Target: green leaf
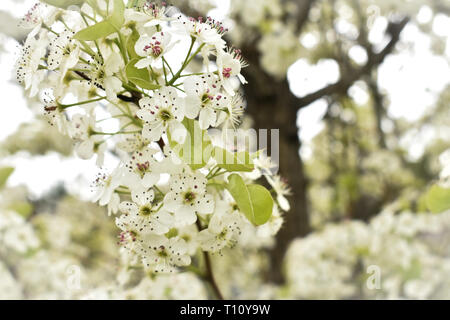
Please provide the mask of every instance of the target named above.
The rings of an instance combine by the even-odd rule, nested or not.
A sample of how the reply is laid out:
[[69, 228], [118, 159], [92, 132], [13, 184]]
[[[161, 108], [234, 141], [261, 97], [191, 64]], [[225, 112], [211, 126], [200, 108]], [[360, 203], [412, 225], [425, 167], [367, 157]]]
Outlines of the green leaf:
[[66, 9], [71, 6], [80, 6], [86, 1], [84, 0], [42, 0], [42, 2], [46, 3], [53, 6], [61, 8]]
[[33, 210], [33, 206], [30, 203], [22, 201], [18, 201], [20, 202], [15, 202], [10, 204], [8, 207], [8, 209], [12, 210], [18, 213], [25, 218], [26, 218], [31, 214]]
[[218, 167], [225, 169], [230, 172], [236, 171], [240, 171], [251, 172], [254, 168], [253, 162], [248, 152], [243, 152], [233, 153], [226, 150], [222, 148], [216, 147], [215, 146], [213, 155], [218, 164], [217, 163]]
[[106, 37], [116, 31], [115, 27], [107, 20], [103, 20], [103, 21], [88, 27], [76, 33], [74, 36], [75, 39], [85, 41], [93, 41], [102, 38]]
[[206, 130], [202, 130], [199, 125], [198, 121], [186, 118], [182, 122], [188, 132], [184, 143], [181, 145], [172, 140], [169, 131], [168, 136], [171, 148], [175, 151], [182, 160], [190, 165], [190, 167], [194, 170], [204, 167], [207, 163], [211, 155], [212, 149], [212, 144]]
[[131, 33], [127, 40], [127, 44], [126, 45], [128, 53], [131, 59], [135, 59], [135, 58], [139, 59], [141, 57], [136, 53], [135, 49], [135, 45], [140, 36], [140, 35], [136, 29], [134, 28], [133, 28]]
[[155, 90], [160, 88], [160, 86], [151, 82], [149, 73], [147, 69], [139, 69], [135, 67], [136, 62], [140, 59], [132, 59], [127, 65], [125, 69], [128, 80], [132, 82], [138, 86], [145, 89], [151, 90]]
[[260, 185], [255, 184], [247, 185], [239, 174], [233, 174], [228, 177], [228, 182], [227, 189], [233, 197], [240, 210], [247, 218], [251, 223], [257, 226], [266, 223], [270, 218], [272, 214], [273, 204], [274, 203], [271, 194], [267, 189]]
[[109, 19], [110, 23], [118, 29], [120, 29], [124, 23], [124, 14], [125, 6], [123, 0], [114, 0], [114, 6], [113, 11]]
[[14, 170], [14, 168], [10, 167], [2, 167], [4, 168], [0, 168], [0, 188], [1, 188], [6, 184], [7, 180]]
[[427, 193], [426, 196], [426, 200], [427, 206], [430, 211], [434, 213], [439, 213], [450, 209], [450, 188], [444, 188], [437, 185], [433, 185]]

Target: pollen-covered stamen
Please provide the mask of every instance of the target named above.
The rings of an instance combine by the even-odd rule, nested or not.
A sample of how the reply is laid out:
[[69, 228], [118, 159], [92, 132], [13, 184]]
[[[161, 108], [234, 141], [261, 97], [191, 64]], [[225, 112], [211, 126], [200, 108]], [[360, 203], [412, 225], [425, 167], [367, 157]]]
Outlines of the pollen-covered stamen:
[[139, 208], [139, 213], [144, 216], [149, 216], [153, 211], [152, 212], [152, 207], [149, 205], [144, 205]]
[[239, 49], [234, 47], [230, 47], [226, 49], [226, 52], [230, 54], [234, 58], [232, 59], [238, 60], [241, 66], [241, 68], [244, 68], [248, 66], [248, 64], [247, 62], [242, 55], [242, 51]]
[[34, 25], [39, 23], [41, 15], [42, 4], [40, 3], [35, 3], [24, 16], [19, 23], [19, 26], [29, 26]]
[[111, 176], [110, 175], [103, 172], [99, 172], [94, 180], [91, 184], [91, 192], [94, 192], [94, 189], [99, 188], [106, 188], [111, 184], [112, 180]]
[[169, 255], [167, 251], [166, 250], [165, 246], [161, 245], [162, 246], [158, 247], [156, 251], [157, 251], [158, 256], [160, 256], [162, 258], [167, 258]]
[[25, 79], [26, 73], [29, 72], [29, 66], [31, 65], [32, 61], [32, 49], [31, 45], [24, 45], [21, 49], [21, 50], [19, 58], [16, 63], [16, 78], [19, 83], [19, 84], [23, 84]]
[[208, 16], [205, 22], [206, 23], [214, 29], [216, 29], [218, 34], [222, 35], [229, 31], [228, 30], [228, 29], [223, 27], [223, 26], [222, 22], [216, 20]]
[[45, 109], [44, 110], [48, 112], [51, 112], [57, 110], [58, 106], [47, 106], [43, 108]]
[[159, 112], [158, 116], [161, 120], [165, 122], [173, 119], [174, 118], [172, 114], [169, 110], [165, 109], [161, 109]]
[[241, 95], [238, 94], [234, 96], [233, 97], [228, 105], [226, 110], [224, 110], [228, 115], [228, 120], [232, 127], [236, 127], [240, 124], [241, 118], [244, 112], [243, 100]]
[[59, 125], [58, 122], [59, 121], [64, 117], [65, 117], [64, 110], [63, 106], [56, 101], [55, 100], [51, 95], [49, 92], [45, 92], [44, 95], [43, 100], [45, 104], [44, 108], [44, 115], [46, 118], [48, 123], [52, 126], [56, 125], [55, 124]]
[[209, 92], [210, 91], [208, 88], [207, 92], [204, 93], [201, 97], [202, 108], [203, 107], [204, 107], [211, 103], [212, 100], [214, 100], [214, 96], [210, 95]]
[[155, 41], [145, 46], [143, 50], [146, 52], [150, 50], [151, 51], [151, 55], [156, 58], [160, 56], [162, 54], [163, 50], [162, 46], [160, 41], [156, 40], [156, 37], [151, 38]]
[[167, 3], [165, 2], [161, 2], [161, 7], [157, 6], [156, 4], [152, 2], [147, 0], [142, 7], [142, 11], [151, 16], [154, 18], [158, 18], [164, 15], [165, 11], [166, 11]]
[[150, 166], [150, 163], [147, 161], [143, 163], [136, 163], [137, 168], [140, 172], [144, 173], [147, 172]]
[[228, 67], [227, 68], [223, 68], [222, 73], [225, 78], [230, 78], [232, 70], [232, 68]]
[[190, 191], [189, 191], [185, 193], [183, 197], [184, 198], [184, 202], [187, 203], [192, 203], [196, 198], [196, 194], [194, 192]]
[[118, 243], [123, 245], [131, 242], [135, 242], [137, 238], [137, 236], [136, 232], [132, 231], [123, 231], [119, 234], [118, 239], [119, 239]]

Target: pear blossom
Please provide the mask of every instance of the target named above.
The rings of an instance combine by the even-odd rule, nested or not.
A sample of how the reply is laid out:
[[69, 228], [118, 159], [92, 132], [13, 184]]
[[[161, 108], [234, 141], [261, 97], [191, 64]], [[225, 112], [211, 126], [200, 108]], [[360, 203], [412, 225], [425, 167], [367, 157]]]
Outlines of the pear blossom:
[[40, 30], [43, 24], [47, 25], [51, 25], [55, 20], [60, 11], [59, 9], [48, 5], [43, 3], [37, 2], [32, 6], [24, 16], [19, 23], [19, 26], [26, 29], [33, 29], [30, 33], [32, 35], [36, 35]]
[[66, 30], [58, 35], [50, 44], [50, 50], [49, 55], [47, 61], [49, 70], [54, 70], [59, 67], [61, 69], [61, 73], [65, 74], [68, 70], [76, 65], [79, 59], [81, 49], [73, 38], [74, 32]]
[[156, 4], [149, 2], [147, 2], [142, 6], [141, 11], [145, 14], [146, 14], [148, 18], [150, 21], [147, 22], [143, 25], [146, 27], [150, 27], [162, 24], [165, 22], [173, 20], [173, 18], [167, 16], [168, 10], [171, 9], [167, 7], [166, 3], [163, 2], [161, 6], [157, 6]]
[[110, 55], [106, 60], [101, 57], [95, 57], [86, 73], [90, 78], [90, 84], [95, 87], [103, 88], [105, 91], [107, 96], [110, 101], [117, 101], [117, 94], [122, 88], [122, 82], [115, 74], [119, 72], [124, 67], [124, 63], [121, 58], [119, 54], [114, 52], [110, 54]]
[[233, 96], [235, 93], [231, 81], [234, 76], [237, 76], [241, 83], [243, 84], [247, 83], [245, 79], [241, 74], [242, 68], [246, 67], [247, 63], [243, 59], [240, 50], [232, 49], [228, 51], [219, 51], [218, 54], [217, 59], [218, 73], [223, 87], [227, 93]]
[[134, 66], [139, 69], [145, 68], [149, 66], [155, 61], [157, 61], [174, 46], [175, 43], [170, 43], [171, 37], [170, 33], [161, 32], [157, 32], [150, 36], [144, 35], [143, 34], [135, 44], [135, 50], [138, 55], [145, 58], [139, 60]]
[[122, 202], [119, 207], [120, 211], [124, 213], [120, 217], [115, 220], [118, 225], [133, 225], [139, 228], [139, 234], [153, 233], [158, 235], [162, 235], [168, 232], [171, 227], [173, 218], [167, 211], [161, 210], [161, 205], [155, 204], [153, 203], [154, 199], [154, 190], [146, 191], [132, 191], [132, 198], [133, 202]]
[[221, 110], [225, 109], [228, 101], [229, 100], [226, 94], [220, 93], [220, 88], [219, 79], [213, 74], [209, 74], [205, 75], [188, 77], [184, 82], [185, 91], [187, 95], [185, 105], [185, 111], [186, 117], [193, 119], [199, 115], [199, 124], [201, 129], [206, 129], [211, 126], [215, 126], [217, 119], [217, 115]]
[[97, 162], [100, 166], [103, 162], [103, 156], [106, 149], [106, 143], [102, 142], [101, 136], [97, 133], [95, 119], [96, 118], [85, 115], [77, 114], [72, 117], [69, 129], [69, 135], [76, 141], [75, 150], [78, 156], [83, 159], [89, 159], [96, 153], [98, 154]]
[[[96, 165], [102, 168], [92, 183], [92, 200], [105, 208], [104, 215], [113, 216], [120, 249], [119, 282], [125, 289], [132, 279], [131, 270], [142, 269], [151, 276], [131, 290], [123, 289], [122, 296], [134, 295], [143, 287], [164, 278], [158, 274], [175, 272], [191, 263], [191, 258], [201, 250], [207, 255], [237, 245], [265, 246], [283, 222], [279, 209], [289, 208], [285, 196], [288, 190], [277, 176], [269, 180], [278, 197], [266, 224], [254, 226], [239, 209], [242, 204], [224, 189], [231, 188], [230, 174], [240, 175], [246, 185], [263, 176], [273, 174], [261, 166], [253, 153], [255, 169], [251, 172], [242, 172], [219, 162], [210, 151], [228, 144], [226, 129], [232, 127], [236, 130], [243, 112], [244, 98], [235, 92], [231, 81], [236, 77], [246, 84], [240, 72], [246, 65], [239, 50], [225, 48], [224, 34], [226, 30], [221, 23], [211, 18], [172, 18], [168, 7], [147, 1], [131, 2], [117, 15], [110, 15], [108, 1], [82, 3], [81, 11], [60, 9], [42, 10], [48, 6], [35, 6], [27, 17], [31, 32], [21, 50], [17, 64], [17, 79], [25, 88], [30, 98], [39, 94], [46, 119], [63, 135], [71, 139], [76, 155], [82, 159], [89, 159], [96, 155]], [[97, 29], [95, 25], [119, 17], [121, 25], [115, 31], [92, 40], [85, 28]], [[64, 225], [68, 228], [75, 225], [88, 233], [94, 230], [101, 236], [101, 227], [90, 227], [89, 222], [102, 215], [94, 215], [88, 219], [75, 219]], [[25, 226], [1, 243], [9, 245], [23, 237], [33, 247], [33, 239]], [[165, 55], [178, 44], [178, 40], [192, 43], [187, 51], [177, 55]], [[194, 163], [187, 153], [202, 152], [202, 163]], [[240, 150], [244, 150], [246, 135], [239, 132], [236, 136]], [[114, 297], [115, 288], [99, 290], [101, 296]], [[106, 169], [110, 159], [116, 162], [113, 170]], [[17, 245], [22, 253], [31, 246]], [[195, 141], [196, 133], [200, 133], [203, 141]], [[4, 234], [0, 218], [0, 240]], [[58, 242], [60, 247], [65, 247], [67, 240]], [[69, 211], [79, 206], [70, 206], [63, 211]], [[194, 134], [194, 139], [185, 140], [188, 135]], [[192, 69], [194, 61], [202, 64]], [[107, 150], [110, 157], [104, 161]], [[81, 207], [80, 211], [92, 211]]]
[[127, 152], [133, 152], [137, 151], [142, 150], [147, 147], [150, 143], [151, 142], [147, 139], [143, 138], [141, 134], [135, 134], [131, 136], [125, 136], [123, 141], [118, 142], [117, 144], [117, 148]]
[[197, 213], [204, 214], [212, 213], [214, 209], [214, 200], [211, 194], [206, 193], [206, 185], [207, 181], [204, 175], [197, 173], [193, 174], [185, 173], [184, 174], [174, 175], [171, 180], [170, 186], [170, 190], [166, 195], [164, 199], [164, 208], [170, 212], [174, 212], [175, 222], [176, 226], [181, 226], [193, 224], [197, 219]]
[[191, 260], [190, 256], [187, 253], [187, 246], [185, 241], [176, 237], [168, 239], [163, 236], [155, 236], [151, 235], [147, 237], [149, 244], [143, 259], [143, 262], [146, 267], [151, 269], [157, 273], [169, 273], [174, 272], [177, 266], [185, 266], [190, 264]]
[[95, 190], [93, 197], [93, 201], [95, 202], [99, 201], [99, 204], [103, 206], [111, 202], [114, 196], [114, 191], [122, 184], [123, 178], [123, 171], [124, 171], [122, 167], [118, 167], [113, 170], [111, 174], [101, 173], [98, 174], [92, 185]]
[[39, 90], [39, 86], [45, 75], [46, 71], [42, 69], [39, 69], [40, 63], [46, 52], [47, 41], [44, 39], [37, 39], [33, 36], [29, 35], [26, 40], [25, 44], [21, 48], [20, 54], [16, 64], [16, 76], [19, 83], [25, 85], [25, 90], [30, 89], [30, 97], [35, 97]]
[[269, 183], [277, 194], [277, 201], [280, 206], [284, 211], [288, 211], [290, 210], [290, 206], [288, 200], [284, 197], [291, 194], [291, 191], [288, 186], [286, 182], [283, 181], [281, 177], [277, 175], [271, 176], [267, 175], [266, 178]]
[[44, 115], [50, 125], [57, 127], [59, 131], [63, 133], [67, 133], [67, 130], [69, 123], [67, 120], [64, 110], [61, 106], [56, 100], [51, 91], [48, 91], [44, 93], [43, 101], [45, 105], [44, 108]]
[[146, 188], [152, 187], [153, 185], [157, 183], [160, 178], [160, 173], [157, 167], [158, 162], [156, 160], [153, 155], [158, 152], [157, 150], [152, 148], [147, 147], [141, 150], [134, 151], [125, 163], [126, 172], [124, 179], [124, 183], [129, 186], [132, 187], [139, 184]]
[[[209, 223], [208, 228], [200, 232], [197, 239], [200, 243], [203, 250], [214, 252], [217, 252], [226, 247], [232, 247], [236, 244], [241, 233], [241, 227], [243, 223], [241, 214], [233, 208], [235, 210], [227, 211], [223, 210], [215, 213], [212, 217]], [[221, 201], [216, 206], [228, 206], [228, 204]]]
[[225, 42], [222, 38], [222, 34], [226, 32], [227, 30], [221, 26], [221, 24], [208, 17], [205, 23], [201, 18], [197, 20], [193, 18], [187, 18], [180, 16], [172, 23], [176, 29], [178, 33], [183, 34], [187, 34], [194, 38], [198, 40], [200, 44], [204, 43], [204, 44], [212, 46], [218, 50], [222, 50], [225, 46]]
[[141, 109], [136, 114], [140, 119], [144, 121], [144, 126], [142, 132], [143, 137], [152, 141], [158, 141], [168, 130], [174, 140], [180, 143], [184, 141], [186, 134], [186, 129], [181, 123], [184, 117], [184, 100], [180, 99], [174, 88], [164, 87], [157, 91], [152, 98], [146, 97], [142, 98], [139, 102]]

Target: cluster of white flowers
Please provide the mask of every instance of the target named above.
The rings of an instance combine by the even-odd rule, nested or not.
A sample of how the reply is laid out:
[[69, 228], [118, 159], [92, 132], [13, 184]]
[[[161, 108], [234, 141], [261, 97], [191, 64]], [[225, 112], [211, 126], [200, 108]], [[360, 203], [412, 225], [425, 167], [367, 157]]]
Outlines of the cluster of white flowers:
[[301, 45], [298, 37], [295, 33], [293, 24], [285, 24], [283, 20], [292, 8], [291, 4], [278, 1], [269, 0], [243, 1], [233, 0], [231, 6], [231, 10], [230, 15], [242, 26], [239, 28], [235, 27], [230, 32], [232, 39], [238, 43], [245, 43], [248, 38], [253, 39], [255, 32], [255, 28], [262, 35], [256, 44], [261, 56], [260, 63], [266, 72], [277, 78], [281, 78], [285, 77], [288, 69], [301, 55]]
[[450, 238], [450, 216], [449, 212], [438, 215], [403, 212], [397, 215], [391, 210], [387, 209], [367, 224], [355, 221], [327, 225], [324, 229], [305, 238], [294, 241], [289, 249], [286, 262], [291, 292], [294, 297], [301, 298], [343, 299], [348, 298], [421, 299], [432, 298], [449, 299], [450, 285], [447, 278], [450, 268], [450, 261], [448, 249]]
[[[43, 112], [50, 123], [73, 140], [75, 151], [80, 158], [89, 159], [96, 156], [98, 165], [103, 166], [105, 153], [116, 154], [120, 161], [112, 172], [99, 174], [93, 183], [96, 190], [94, 198], [112, 214], [118, 214], [115, 220], [120, 233], [118, 242], [148, 270], [155, 273], [172, 272], [191, 263], [191, 256], [199, 249], [211, 252], [219, 252], [254, 234], [266, 239], [275, 235], [282, 223], [281, 210], [289, 210], [289, 205], [285, 197], [289, 190], [278, 176], [272, 176], [263, 151], [253, 152], [240, 146], [229, 150], [219, 147], [228, 143], [213, 144], [208, 132], [212, 130], [222, 132], [235, 129], [243, 112], [243, 99], [237, 91], [239, 83], [247, 83], [241, 73], [246, 64], [239, 50], [227, 47], [222, 37], [226, 30], [221, 23], [209, 18], [189, 18], [178, 14], [164, 3], [156, 4], [149, 1], [98, 0], [85, 2], [80, 8], [65, 5], [61, 8], [40, 4], [35, 6], [24, 19], [24, 25], [32, 30], [21, 50], [17, 66], [17, 78], [26, 87], [29, 96], [39, 96], [44, 103]], [[253, 183], [263, 175], [273, 187], [274, 201], [270, 191]], [[199, 57], [204, 62], [201, 72], [190, 72], [190, 64]]]
[[29, 211], [30, 208], [24, 195], [24, 188], [20, 187], [10, 188], [4, 189], [2, 188], [6, 179], [12, 171], [8, 168], [0, 168], [0, 175], [0, 204], [0, 256], [9, 252], [13, 254], [22, 254], [34, 249], [40, 245], [40, 242], [33, 229], [26, 220], [20, 213]]
[[8, 136], [0, 145], [0, 156], [11, 155], [25, 151], [33, 155], [43, 155], [53, 151], [65, 156], [69, 156], [72, 151], [71, 139], [60, 133], [56, 128], [49, 126], [47, 122], [43, 117], [39, 117], [30, 122], [21, 124], [14, 133]]
[[207, 299], [206, 288], [198, 277], [189, 272], [155, 276], [146, 272], [136, 264], [136, 260], [123, 247], [119, 253], [115, 244], [116, 230], [113, 221], [106, 216], [105, 209], [94, 204], [81, 201], [71, 197], [65, 197], [58, 201], [56, 207], [46, 205], [36, 208], [26, 207], [27, 190], [23, 187], [9, 188], [0, 189], [0, 212], [0, 299]]

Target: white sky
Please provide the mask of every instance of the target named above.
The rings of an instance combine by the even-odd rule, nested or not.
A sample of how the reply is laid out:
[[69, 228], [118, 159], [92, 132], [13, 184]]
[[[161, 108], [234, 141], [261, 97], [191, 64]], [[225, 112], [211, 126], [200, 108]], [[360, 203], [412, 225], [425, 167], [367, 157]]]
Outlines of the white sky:
[[[450, 67], [448, 62], [450, 57], [450, 18], [439, 14], [434, 20], [433, 29], [438, 35], [447, 37], [446, 57], [434, 56], [430, 50], [431, 43], [428, 36], [420, 32], [416, 26], [408, 25], [402, 34], [402, 40], [413, 44], [413, 50], [406, 50], [388, 57], [379, 69], [379, 86], [388, 93], [390, 104], [388, 110], [390, 115], [397, 118], [404, 117], [411, 121], [418, 119], [424, 111], [435, 102], [437, 93], [450, 83]], [[26, 184], [35, 196], [41, 195], [62, 180], [70, 190], [86, 189], [96, 172], [95, 159], [88, 161], [77, 159], [64, 159], [56, 154], [39, 157], [27, 157], [23, 155], [0, 160], [0, 164], [11, 164], [17, 168], [9, 180], [10, 185]], [[6, 53], [0, 55], [0, 79], [2, 99], [0, 110], [0, 141], [13, 132], [21, 123], [30, 121], [34, 114], [28, 109], [21, 88], [12, 82], [12, 69], [15, 60], [14, 51], [17, 44], [10, 40], [2, 43]], [[332, 60], [324, 60], [315, 65], [311, 65], [304, 59], [300, 59], [289, 68], [288, 76], [292, 91], [299, 96], [309, 93], [338, 80], [339, 72], [336, 62]], [[321, 119], [326, 109], [326, 101], [320, 100], [299, 112], [298, 123], [301, 127], [300, 136], [304, 145], [301, 152], [305, 156], [310, 156], [310, 149], [308, 145], [312, 138], [322, 130], [323, 126]], [[18, 17], [23, 15], [34, 2], [33, 0], [18, 1], [2, 0], [0, 4], [0, 10], [5, 10]], [[375, 42], [386, 41], [381, 36], [386, 22], [382, 20], [375, 21], [374, 29], [371, 33], [371, 40]], [[357, 102], [363, 103], [369, 99], [362, 86], [358, 84], [351, 88], [351, 94]], [[360, 47], [354, 47], [349, 54], [358, 63], [364, 63], [366, 57]], [[228, 7], [228, 1], [219, 1], [221, 8], [211, 13], [216, 18], [222, 18]], [[419, 13], [419, 21], [430, 21], [430, 9], [424, 6]], [[313, 46], [315, 42], [311, 35], [307, 35], [302, 38], [302, 43]], [[423, 146], [418, 145], [409, 151], [419, 156]], [[112, 158], [107, 158], [107, 166], [111, 167], [114, 163]], [[428, 142], [433, 136], [424, 139]], [[83, 184], [85, 188], [76, 188]], [[410, 144], [414, 146], [414, 139]]]

